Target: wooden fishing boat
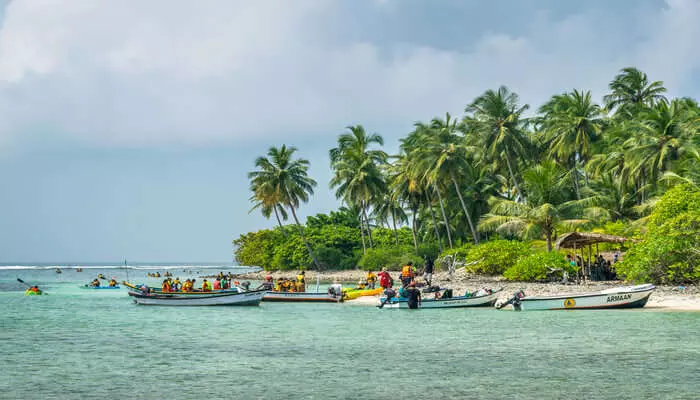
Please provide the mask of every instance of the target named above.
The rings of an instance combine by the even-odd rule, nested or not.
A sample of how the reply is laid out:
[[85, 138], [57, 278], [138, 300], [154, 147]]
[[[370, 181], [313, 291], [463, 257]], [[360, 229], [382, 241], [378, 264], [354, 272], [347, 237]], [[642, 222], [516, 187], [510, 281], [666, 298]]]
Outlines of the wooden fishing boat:
[[336, 303], [344, 301], [342, 296], [337, 296], [322, 292], [315, 293], [311, 292], [285, 292], [267, 291], [262, 299], [265, 301], [290, 302], [329, 302]]
[[[456, 296], [448, 298], [441, 298], [437, 299], [431, 298], [423, 298], [418, 308], [453, 308], [476, 307], [490, 307], [494, 305], [502, 289], [496, 289], [498, 290], [478, 292], [477, 290], [476, 295], [466, 296]], [[382, 308], [390, 308], [408, 309], [408, 303], [406, 298], [395, 298], [382, 306], [381, 305], [386, 299], [381, 300], [377, 307]], [[427, 293], [421, 296], [428, 296], [431, 294]]]
[[[155, 287], [148, 287], [148, 292], [151, 294], [169, 294], [186, 295], [190, 295], [220, 293], [232, 293], [245, 292], [245, 289], [236, 287], [234, 287], [227, 289], [214, 290], [203, 292], [201, 290], [197, 289], [187, 292], [179, 291], [163, 292], [161, 288]], [[141, 292], [141, 285], [136, 285], [123, 281], [122, 284], [130, 289], [135, 290], [133, 291]]]
[[136, 304], [147, 305], [180, 306], [258, 306], [265, 294], [264, 289], [259, 291], [239, 292], [235, 291], [217, 292], [198, 292], [176, 293], [144, 293], [132, 291], [128, 293], [133, 299]]
[[344, 300], [352, 300], [364, 296], [374, 296], [382, 293], [384, 289], [380, 287], [375, 289], [352, 289], [344, 290], [343, 293]]
[[525, 296], [522, 291], [517, 292], [512, 298], [503, 303], [496, 304], [496, 308], [501, 308], [508, 304], [512, 304], [515, 310], [561, 310], [594, 309], [640, 308], [644, 307], [655, 288], [652, 284], [641, 285], [613, 288], [595, 292], [553, 295], [545, 296]]

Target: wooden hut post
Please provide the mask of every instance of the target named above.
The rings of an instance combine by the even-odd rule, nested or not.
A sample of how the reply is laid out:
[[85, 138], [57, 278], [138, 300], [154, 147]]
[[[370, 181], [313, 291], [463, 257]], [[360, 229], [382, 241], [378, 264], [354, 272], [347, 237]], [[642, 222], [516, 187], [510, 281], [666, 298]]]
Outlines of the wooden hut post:
[[591, 260], [592, 246], [593, 245], [589, 244], [588, 255], [588, 273], [591, 274], [592, 270]]
[[[574, 242], [574, 263], [576, 263], [576, 242]], [[579, 271], [578, 274], [579, 276], [583, 277], [583, 271]], [[583, 268], [583, 266], [580, 267]]]

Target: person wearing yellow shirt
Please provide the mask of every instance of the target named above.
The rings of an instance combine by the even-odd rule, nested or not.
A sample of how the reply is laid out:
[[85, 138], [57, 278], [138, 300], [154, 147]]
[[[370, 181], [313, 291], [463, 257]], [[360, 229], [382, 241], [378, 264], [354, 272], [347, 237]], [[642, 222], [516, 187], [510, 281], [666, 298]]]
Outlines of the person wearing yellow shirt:
[[305, 271], [301, 270], [303, 271], [300, 271], [296, 278], [296, 281], [295, 288], [297, 292], [304, 292], [305, 290]]
[[367, 288], [370, 289], [375, 289], [375, 285], [377, 280], [377, 275], [371, 270], [367, 272], [366, 277]]

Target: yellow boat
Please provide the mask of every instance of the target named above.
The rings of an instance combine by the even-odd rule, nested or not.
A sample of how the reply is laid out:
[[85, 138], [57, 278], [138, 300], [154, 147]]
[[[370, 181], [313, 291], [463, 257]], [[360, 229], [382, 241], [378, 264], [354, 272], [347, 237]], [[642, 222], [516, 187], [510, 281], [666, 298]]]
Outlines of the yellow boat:
[[382, 293], [384, 289], [380, 287], [375, 289], [358, 289], [360, 290], [351, 289], [344, 291], [344, 300], [350, 300], [358, 298], [364, 296], [374, 296]]

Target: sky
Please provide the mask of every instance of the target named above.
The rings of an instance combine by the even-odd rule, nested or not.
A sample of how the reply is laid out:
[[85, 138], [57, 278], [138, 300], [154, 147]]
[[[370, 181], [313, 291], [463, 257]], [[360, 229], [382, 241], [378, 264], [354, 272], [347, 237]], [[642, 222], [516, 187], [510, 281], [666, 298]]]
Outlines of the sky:
[[525, 0], [468, 1], [458, 0], [199, 0], [0, 0], [0, 262], [203, 261], [232, 262], [232, 240], [242, 233], [275, 225], [250, 209], [247, 173], [254, 169], [253, 162], [271, 146], [296, 145], [299, 155], [311, 161], [310, 175], [319, 182], [315, 195], [299, 211], [301, 217], [334, 209], [340, 205], [327, 185], [330, 178], [328, 152], [347, 125], [359, 124], [383, 136], [391, 153], [415, 122], [450, 113], [461, 116], [466, 105], [484, 91], [506, 85], [535, 109], [554, 94], [575, 89], [590, 90], [599, 101], [618, 70], [633, 65], [648, 73], [651, 80], [662, 80], [672, 96], [696, 97], [700, 86], [700, 1], [692, 0], [585, 1]]

